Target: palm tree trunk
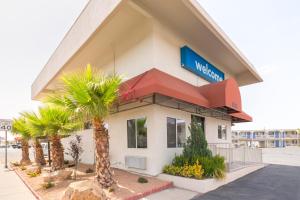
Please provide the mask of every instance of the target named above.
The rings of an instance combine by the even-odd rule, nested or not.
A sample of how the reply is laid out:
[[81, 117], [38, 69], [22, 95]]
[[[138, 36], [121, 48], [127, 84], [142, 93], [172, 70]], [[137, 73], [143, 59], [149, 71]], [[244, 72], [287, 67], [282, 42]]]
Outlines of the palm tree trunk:
[[21, 165], [27, 165], [31, 164], [31, 162], [29, 156], [29, 145], [27, 140], [26, 139], [22, 139], [21, 141], [22, 149], [22, 158], [20, 162]]
[[59, 170], [64, 168], [64, 150], [62, 145], [61, 142], [60, 136], [56, 135], [52, 136], [51, 137], [51, 150], [52, 164], [52, 168], [55, 172], [55, 170]]
[[38, 139], [36, 138], [35, 137], [35, 142], [34, 146], [35, 150], [35, 162], [39, 165], [45, 165], [46, 163], [44, 156], [42, 147]]
[[93, 121], [94, 129], [95, 149], [96, 159], [96, 178], [99, 183], [102, 187], [107, 188], [111, 187], [114, 182], [113, 178], [113, 174], [111, 168], [110, 169], [109, 148], [109, 142], [108, 131], [104, 126], [103, 121], [98, 119], [94, 119]]

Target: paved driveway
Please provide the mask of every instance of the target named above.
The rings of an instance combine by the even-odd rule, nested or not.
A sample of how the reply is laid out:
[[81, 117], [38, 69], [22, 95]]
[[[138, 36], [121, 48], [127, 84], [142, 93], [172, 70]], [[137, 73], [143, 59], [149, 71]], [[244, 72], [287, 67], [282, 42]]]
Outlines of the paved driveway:
[[275, 165], [269, 165], [269, 166], [250, 174], [235, 181], [203, 195], [193, 198], [193, 200], [300, 200], [300, 167], [291, 166]]

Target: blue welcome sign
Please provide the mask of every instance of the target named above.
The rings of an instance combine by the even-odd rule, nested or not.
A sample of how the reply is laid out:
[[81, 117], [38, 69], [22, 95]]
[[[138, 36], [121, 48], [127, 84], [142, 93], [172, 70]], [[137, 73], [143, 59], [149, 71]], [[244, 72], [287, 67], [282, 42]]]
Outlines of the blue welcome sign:
[[224, 80], [224, 73], [215, 67], [206, 60], [191, 49], [189, 47], [185, 46], [180, 49], [181, 53], [181, 66], [186, 69], [210, 82], [219, 82]]

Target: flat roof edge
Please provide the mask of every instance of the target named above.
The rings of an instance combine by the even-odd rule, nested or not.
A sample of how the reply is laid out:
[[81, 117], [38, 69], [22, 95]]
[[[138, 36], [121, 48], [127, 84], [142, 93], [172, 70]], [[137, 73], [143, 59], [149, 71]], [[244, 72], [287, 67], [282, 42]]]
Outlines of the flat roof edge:
[[[77, 31], [73, 29], [87, 28], [85, 27], [77, 27], [79, 26], [83, 26], [82, 23], [78, 25], [79, 22], [84, 15], [89, 12], [88, 9], [92, 9], [90, 5], [97, 3], [102, 5], [103, 1], [99, 2], [98, 0], [90, 0], [85, 6], [77, 18], [58, 45], [48, 60], [31, 85], [31, 100], [38, 100], [38, 97], [43, 90], [55, 77], [62, 69], [69, 60], [79, 51], [101, 26], [101, 25], [105, 23], [108, 19], [122, 3], [126, 2], [128, 0], [103, 0], [107, 4], [111, 4], [111, 7], [107, 8], [106, 13], [102, 15], [97, 16], [98, 19], [93, 25], [89, 24], [91, 27], [89, 33], [85, 36], [81, 36], [81, 42], [76, 42], [79, 44], [73, 47], [72, 51], [71, 55], [64, 58], [55, 58], [59, 52], [64, 47], [69, 46], [66, 44], [66, 40], [76, 40], [73, 35], [75, 34], [71, 31]], [[51, 62], [55, 61], [55, 59], [61, 59], [59, 65], [54, 65]], [[46, 74], [51, 73], [48, 77], [41, 78]], [[50, 69], [48, 68], [56, 66], [56, 69]], [[81, 32], [78, 29], [77, 32]], [[89, 17], [88, 15], [84, 17]], [[40, 80], [45, 79], [47, 80]]]
[[223, 44], [240, 60], [256, 79], [258, 83], [264, 81], [255, 68], [250, 62], [237, 47], [233, 42], [226, 34], [217, 24], [203, 8], [197, 0], [191, 0], [187, 1], [183, 1], [191, 10], [198, 18], [198, 19], [202, 21], [206, 26]]

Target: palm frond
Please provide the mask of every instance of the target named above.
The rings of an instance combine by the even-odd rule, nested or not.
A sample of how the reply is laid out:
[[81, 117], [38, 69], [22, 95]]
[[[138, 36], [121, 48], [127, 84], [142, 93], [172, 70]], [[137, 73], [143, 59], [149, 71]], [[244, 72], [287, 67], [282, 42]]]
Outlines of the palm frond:
[[49, 96], [46, 101], [57, 105], [65, 107], [66, 109], [78, 114], [80, 116], [86, 120], [90, 120], [94, 118], [103, 118], [107, 116], [112, 106], [119, 96], [118, 91], [121, 81], [121, 77], [116, 75], [111, 76], [107, 76], [94, 71], [90, 65], [88, 65], [84, 72], [76, 73], [62, 76], [63, 87], [61, 90], [57, 91]]

